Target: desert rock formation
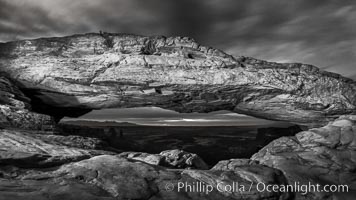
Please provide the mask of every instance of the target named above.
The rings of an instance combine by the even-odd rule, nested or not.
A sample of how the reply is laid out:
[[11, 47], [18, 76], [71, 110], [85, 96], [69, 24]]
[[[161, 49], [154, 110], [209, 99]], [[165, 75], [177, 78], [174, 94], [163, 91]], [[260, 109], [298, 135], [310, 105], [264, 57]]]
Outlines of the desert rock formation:
[[[356, 188], [356, 141], [356, 101], [356, 82], [333, 73], [323, 71], [313, 66], [299, 63], [285, 64], [273, 63], [246, 57], [233, 57], [219, 50], [203, 46], [186, 37], [148, 37], [132, 35], [102, 33], [78, 35], [59, 38], [47, 38], [1, 43], [0, 48], [0, 200], [25, 199], [98, 199], [102, 200], [117, 199], [266, 199], [353, 199]], [[107, 144], [99, 139], [79, 136], [58, 136], [49, 131], [56, 121], [67, 115], [76, 117], [95, 109], [139, 106], [156, 106], [181, 112], [208, 112], [218, 110], [227, 110], [273, 120], [281, 120], [316, 127], [289, 137], [283, 137], [273, 141], [249, 159], [234, 159], [221, 161], [210, 169], [198, 155], [178, 150], [169, 150], [156, 155], [140, 152], [122, 152], [118, 149], [106, 148]], [[323, 184], [348, 184], [350, 193], [320, 193], [310, 192], [305, 195], [291, 193], [259, 192], [256, 188], [257, 183], [284, 185], [298, 181], [302, 184], [309, 182]], [[188, 192], [177, 191], [178, 182], [193, 184], [199, 182], [219, 188], [238, 182], [245, 187], [250, 187], [249, 192], [222, 192], [215, 190], [210, 193]]]
[[247, 57], [233, 57], [217, 49], [200, 45], [192, 39], [184, 37], [149, 37], [130, 35], [104, 33], [106, 34], [93, 34], [77, 35], [59, 38], [46, 38], [5, 43], [0, 45], [0, 71], [17, 84], [32, 100], [32, 106], [35, 111], [53, 116], [59, 119], [65, 116], [79, 116], [93, 109], [121, 107], [155, 106], [182, 112], [208, 112], [218, 110], [227, 110], [273, 120], [282, 120], [314, 126], [324, 125], [329, 121], [343, 114], [350, 114], [355, 112], [356, 100], [356, 83], [352, 80], [333, 73], [323, 71], [312, 65], [293, 63], [284, 64], [268, 62]]

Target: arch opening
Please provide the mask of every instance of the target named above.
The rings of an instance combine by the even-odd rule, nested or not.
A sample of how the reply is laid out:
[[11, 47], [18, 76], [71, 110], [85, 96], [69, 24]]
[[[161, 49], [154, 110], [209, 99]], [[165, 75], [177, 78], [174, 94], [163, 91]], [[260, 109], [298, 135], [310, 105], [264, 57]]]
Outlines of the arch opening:
[[158, 153], [170, 149], [180, 149], [200, 155], [208, 164], [212, 165], [221, 160], [236, 158], [248, 158], [270, 142], [275, 139], [284, 136], [290, 136], [294, 135], [303, 129], [299, 126], [291, 123], [261, 119], [224, 110], [207, 113], [181, 113], [156, 107], [136, 107], [138, 108], [108, 109], [95, 110], [77, 118], [72, 118], [66, 117], [61, 120], [58, 125], [59, 134], [70, 135], [76, 135], [100, 138], [108, 143], [109, 146], [124, 151], [133, 151], [151, 153]]

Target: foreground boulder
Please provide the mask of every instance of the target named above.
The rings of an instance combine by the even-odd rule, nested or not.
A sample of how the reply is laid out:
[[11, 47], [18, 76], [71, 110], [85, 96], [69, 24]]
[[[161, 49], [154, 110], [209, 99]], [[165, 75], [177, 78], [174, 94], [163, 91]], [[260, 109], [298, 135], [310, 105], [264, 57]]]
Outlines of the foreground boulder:
[[149, 164], [163, 166], [172, 168], [189, 169], [207, 169], [209, 168], [207, 164], [196, 154], [190, 153], [182, 150], [176, 149], [174, 150], [168, 150], [164, 151], [159, 154], [151, 154], [140, 152], [125, 152], [118, 155], [121, 157], [123, 157], [144, 162]]
[[[93, 139], [89, 138], [70, 137], [66, 138], [62, 136], [49, 136], [37, 135], [28, 131], [12, 130], [0, 130], [0, 165], [9, 165], [13, 166], [39, 168], [57, 166], [62, 164], [89, 158], [96, 155], [105, 154], [113, 154], [111, 152], [90, 149], [90, 144], [99, 143]], [[81, 149], [84, 147], [89, 146], [87, 149]]]
[[283, 137], [272, 142], [257, 153], [253, 155], [251, 159], [265, 165], [282, 170], [290, 184], [298, 183], [301, 185], [311, 183], [311, 184], [332, 185], [348, 185], [348, 192], [343, 191], [333, 193], [317, 192], [312, 192], [299, 196], [300, 199], [355, 199], [356, 191], [356, 115], [342, 116], [335, 121], [321, 128], [316, 128], [301, 132], [293, 137]]
[[[49, 199], [53, 200], [66, 199], [116, 199], [120, 200], [129, 199], [163, 199], [167, 200], [214, 199], [270, 199], [281, 200], [290, 198], [290, 193], [260, 192], [256, 190], [257, 181], [261, 181], [267, 184], [286, 184], [274, 178], [279, 171], [271, 169], [269, 172], [257, 176], [255, 172], [243, 170], [238, 171], [208, 170], [171, 170], [157, 166], [151, 165], [141, 162], [137, 162], [116, 156], [104, 155], [62, 166], [58, 170], [42, 172], [38, 171], [32, 171], [17, 176], [10, 179], [6, 177], [0, 179], [0, 188], [1, 194], [0, 199], [12, 200], [31, 199]], [[212, 189], [206, 190], [207, 184]]]
[[182, 150], [176, 149], [174, 150], [169, 150], [161, 152], [160, 155], [164, 157], [164, 161], [166, 165], [175, 167], [180, 168], [189, 168], [204, 169], [208, 169], [208, 165], [196, 154], [190, 153]]
[[[179, 169], [184, 167], [193, 168], [205, 168], [204, 161], [192, 162], [192, 159], [198, 159], [198, 155], [178, 150], [171, 150], [156, 154], [133, 153], [128, 152], [117, 155], [107, 151], [91, 148], [102, 148], [101, 143], [95, 139], [76, 136], [67, 136], [45, 135], [27, 131], [0, 129], [0, 200], [14, 200], [31, 199], [35, 200], [86, 199], [90, 200], [129, 199], [188, 199], [276, 199], [280, 200], [289, 198], [292, 194], [281, 192], [257, 191], [257, 183], [261, 182], [265, 184], [276, 184], [281, 185], [286, 184], [286, 180], [279, 170], [259, 165], [255, 165], [250, 168], [229, 169], [217, 168], [211, 170]], [[151, 162], [155, 156], [161, 158], [161, 163]], [[169, 165], [168, 168], [157, 165]]]
[[246, 57], [239, 57], [235, 58], [219, 50], [203, 46], [186, 37], [148, 37], [132, 35], [114, 34], [102, 33], [104, 34], [93, 34], [77, 35], [59, 38], [46, 38], [34, 40], [25, 40], [0, 44], [0, 72], [4, 72], [8, 78], [16, 80], [18, 87], [30, 98], [33, 109], [38, 112], [55, 116], [58, 120], [64, 116], [79, 116], [91, 110], [112, 107], [124, 107], [155, 106], [182, 112], [208, 112], [218, 110], [226, 110], [274, 120], [283, 120], [313, 126], [320, 126], [342, 114], [354, 113], [356, 104], [356, 84], [353, 80], [342, 77], [340, 75], [323, 71], [313, 66], [298, 63], [286, 64], [273, 63]]

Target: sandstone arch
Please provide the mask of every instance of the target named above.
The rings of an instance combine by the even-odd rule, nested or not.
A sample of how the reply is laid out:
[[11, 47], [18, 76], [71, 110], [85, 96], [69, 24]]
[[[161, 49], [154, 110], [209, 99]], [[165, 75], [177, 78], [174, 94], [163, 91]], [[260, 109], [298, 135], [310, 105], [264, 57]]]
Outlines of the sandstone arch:
[[[156, 106], [181, 112], [206, 112], [223, 109], [268, 119], [290, 121], [296, 123], [320, 126], [342, 114], [348, 114], [355, 113], [356, 99], [356, 83], [352, 80], [333, 73], [323, 71], [314, 66], [296, 63], [284, 64], [268, 62], [247, 57], [239, 57], [235, 58], [219, 50], [201, 45], [189, 38], [181, 37], [149, 37], [120, 34], [108, 34], [105, 38], [99, 34], [77, 35], [59, 38], [45, 38], [33, 40], [25, 40], [0, 44], [0, 70], [8, 78], [14, 81], [19, 88], [32, 99], [32, 106], [34, 111], [51, 115], [59, 119], [65, 116], [79, 116], [93, 109], [121, 107]], [[106, 38], [110, 37], [112, 45], [107, 45]]]

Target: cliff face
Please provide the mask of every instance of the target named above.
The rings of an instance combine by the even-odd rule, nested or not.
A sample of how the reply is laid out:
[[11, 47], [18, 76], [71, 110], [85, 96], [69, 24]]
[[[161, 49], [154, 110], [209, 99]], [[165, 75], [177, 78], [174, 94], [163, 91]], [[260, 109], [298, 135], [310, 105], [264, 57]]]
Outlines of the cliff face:
[[322, 71], [314, 66], [296, 63], [292, 64], [285, 64], [273, 63], [246, 57], [235, 58], [218, 50], [200, 45], [191, 39], [179, 37], [172, 38], [160, 37], [147, 37], [130, 35], [108, 34], [94, 34], [78, 35], [60, 38], [49, 38], [11, 42], [0, 45], [0, 71], [5, 73], [7, 77], [16, 81], [21, 90], [31, 98], [33, 110], [60, 118], [67, 115], [78, 116], [94, 109], [118, 107], [156, 106], [181, 112], [206, 112], [223, 109], [269, 119], [290, 121], [295, 123], [319, 126], [342, 114], [355, 113], [356, 103], [356, 82], [332, 73]]

